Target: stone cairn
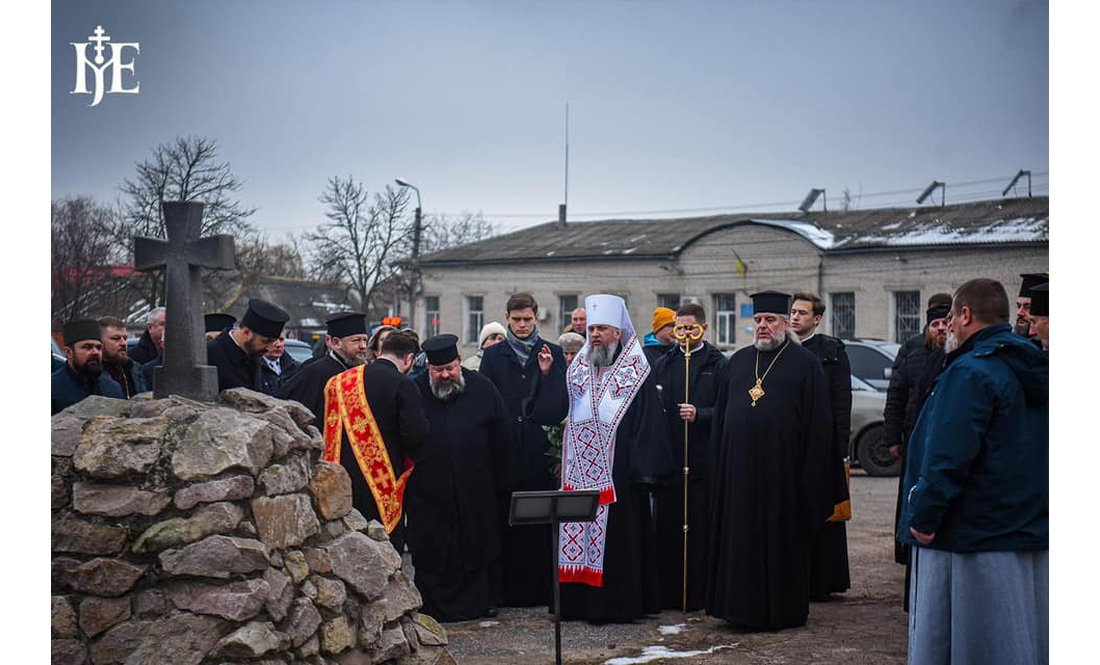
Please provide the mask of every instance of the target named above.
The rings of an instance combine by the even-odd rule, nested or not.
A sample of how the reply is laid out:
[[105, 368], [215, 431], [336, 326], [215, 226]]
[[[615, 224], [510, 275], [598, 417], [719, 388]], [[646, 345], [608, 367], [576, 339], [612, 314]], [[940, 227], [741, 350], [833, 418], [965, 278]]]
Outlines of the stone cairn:
[[382, 526], [352, 508], [350, 478], [340, 465], [318, 461], [323, 442], [306, 407], [243, 389], [223, 391], [215, 404], [179, 398], [126, 401], [92, 396], [52, 417], [52, 662], [56, 664], [305, 665], [441, 665], [455, 662], [446, 649], [446, 632], [431, 618], [416, 611], [423, 603]]

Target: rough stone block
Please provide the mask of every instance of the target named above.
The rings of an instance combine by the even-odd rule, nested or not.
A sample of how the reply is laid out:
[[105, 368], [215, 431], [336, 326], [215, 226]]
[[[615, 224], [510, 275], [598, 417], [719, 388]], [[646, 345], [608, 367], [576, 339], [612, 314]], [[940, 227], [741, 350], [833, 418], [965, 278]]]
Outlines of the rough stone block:
[[368, 525], [366, 531], [368, 536], [377, 541], [389, 541], [389, 537], [383, 525], [379, 521], [372, 520]]
[[340, 537], [327, 546], [334, 574], [347, 583], [357, 592], [370, 600], [380, 598], [389, 578], [400, 567], [400, 558], [394, 565], [391, 558], [384, 553], [384, 548], [393, 549], [388, 543], [379, 543], [358, 532], [353, 532]]
[[214, 534], [225, 534], [233, 531], [244, 517], [243, 508], [228, 502], [220, 502], [202, 507], [190, 518], [174, 518], [152, 525], [138, 537], [132, 547], [133, 552], [140, 555], [173, 547], [180, 547]]
[[317, 591], [316, 603], [335, 612], [339, 611], [347, 597], [345, 584], [339, 580], [331, 579], [317, 575], [313, 575], [310, 579]]
[[308, 547], [301, 549], [304, 555], [309, 568], [312, 572], [323, 574], [331, 573], [331, 562], [326, 550], [320, 548]]
[[264, 570], [268, 567], [266, 546], [260, 541], [219, 535], [215, 535], [179, 549], [168, 550], [160, 554], [158, 558], [161, 566], [167, 575], [189, 575], [218, 578], [227, 578], [236, 573], [247, 573]]
[[356, 509], [353, 508], [348, 514], [344, 516], [342, 521], [348, 530], [353, 531], [362, 531], [367, 528], [369, 524], [365, 517]]
[[79, 625], [84, 634], [90, 637], [94, 637], [131, 616], [131, 598], [127, 596], [116, 598], [101, 598], [94, 596], [88, 596], [81, 600], [79, 614]]
[[53, 639], [51, 642], [51, 665], [84, 665], [87, 661], [87, 650], [83, 643], [77, 639]]
[[319, 633], [322, 653], [335, 655], [352, 648], [356, 645], [356, 633], [354, 624], [349, 624], [346, 617], [341, 615], [321, 625]]
[[53, 552], [67, 552], [83, 554], [116, 554], [124, 548], [128, 531], [123, 527], [105, 525], [83, 520], [71, 515], [57, 515], [51, 521], [51, 544]]
[[350, 477], [341, 464], [322, 461], [316, 465], [313, 481], [310, 486], [310, 490], [322, 518], [326, 520], [334, 520], [345, 516], [353, 510], [352, 499], [352, 486]]
[[319, 639], [315, 633], [305, 641], [296, 651], [297, 658], [306, 659], [319, 654], [320, 650], [320, 644]]
[[290, 648], [290, 637], [284, 633], [276, 630], [272, 623], [255, 621], [247, 624], [230, 633], [218, 641], [211, 653], [217, 657], [242, 658], [257, 658], [274, 651], [284, 651]]
[[296, 550], [285, 552], [284, 558], [284, 564], [294, 582], [298, 584], [302, 583], [310, 573], [310, 569], [306, 558], [303, 552]]
[[77, 618], [69, 597], [65, 596], [52, 596], [51, 601], [51, 635], [55, 638], [78, 637], [78, 629]]
[[70, 495], [64, 478], [59, 474], [51, 474], [51, 510], [57, 510], [66, 506], [70, 500]]
[[201, 413], [211, 408], [209, 405], [174, 394], [165, 398], [137, 401], [132, 401], [131, 418], [143, 418], [163, 416], [176, 423], [191, 421]]
[[166, 595], [164, 591], [157, 589], [147, 589], [137, 593], [134, 600], [134, 616], [139, 619], [149, 619], [156, 618], [166, 613], [168, 608]]
[[255, 490], [255, 482], [252, 476], [244, 474], [187, 486], [177, 491], [173, 499], [175, 506], [183, 511], [189, 509], [200, 503], [209, 503], [223, 501], [232, 501], [251, 497]]
[[103, 597], [115, 597], [129, 592], [146, 571], [146, 566], [135, 565], [123, 560], [111, 558], [96, 558], [73, 568], [68, 575], [69, 585], [77, 591]]
[[124, 485], [107, 485], [78, 482], [73, 484], [73, 506], [78, 513], [116, 517], [137, 514], [149, 516], [158, 514], [169, 504], [170, 498], [166, 490], [154, 491], [146, 491]]
[[413, 651], [400, 624], [394, 624], [383, 629], [381, 639], [376, 649], [371, 651], [371, 657], [376, 664], [388, 660], [397, 659], [408, 655]]
[[313, 421], [313, 415], [307, 408], [295, 401], [282, 400], [262, 393], [243, 388], [235, 388], [219, 393], [218, 401], [245, 412], [260, 414], [272, 410], [284, 410], [299, 427], [305, 426]]
[[57, 589], [62, 589], [70, 587], [70, 576], [72, 570], [81, 565], [81, 561], [77, 559], [69, 557], [54, 557], [51, 562], [51, 586]]
[[253, 500], [251, 506], [261, 540], [273, 549], [284, 549], [302, 544], [309, 537], [319, 532], [320, 525], [310, 503], [309, 498], [304, 494], [299, 493], [274, 497], [260, 497]]
[[113, 418], [99, 418], [89, 422], [73, 456], [75, 467], [90, 477], [98, 479], [122, 479], [147, 473], [159, 458], [169, 423], [166, 418], [131, 419]]
[[269, 588], [268, 597], [265, 603], [265, 608], [268, 614], [276, 621], [281, 621], [286, 616], [295, 594], [295, 590], [288, 576], [280, 570], [269, 567], [264, 571], [264, 578]]
[[180, 613], [148, 623], [147, 633], [138, 646], [125, 661], [125, 665], [199, 665], [216, 643], [222, 631], [222, 622], [211, 617]]
[[297, 455], [286, 459], [283, 463], [271, 465], [262, 472], [259, 477], [259, 483], [265, 495], [272, 496], [287, 494], [301, 490], [309, 484], [311, 479], [311, 471], [308, 461], [304, 455]]
[[423, 645], [436, 646], [446, 645], [448, 641], [447, 635], [445, 629], [433, 618], [427, 615], [417, 612], [412, 615], [412, 620], [416, 628], [419, 642]]
[[385, 607], [385, 622], [389, 623], [421, 607], [423, 603], [420, 592], [406, 574], [399, 570], [394, 575], [388, 583], [383, 593], [386, 602]]
[[314, 443], [310, 435], [302, 429], [300, 425], [293, 420], [285, 408], [281, 406], [258, 415], [258, 417], [267, 421], [274, 425], [276, 429], [276, 434], [273, 440], [275, 453], [275, 457], [279, 458], [294, 450], [309, 450], [314, 447]]
[[286, 621], [280, 629], [290, 636], [292, 645], [296, 647], [303, 646], [316, 632], [322, 621], [322, 617], [312, 602], [307, 598], [299, 598], [293, 602]]
[[187, 427], [171, 461], [172, 472], [181, 479], [187, 481], [204, 480], [233, 468], [247, 469], [254, 477], [270, 462], [273, 450], [271, 425], [254, 417], [226, 408], [214, 408], [203, 413]]
[[382, 633], [385, 623], [385, 599], [379, 599], [364, 606], [359, 621], [359, 645], [367, 650], [375, 649], [380, 643]]
[[268, 582], [263, 579], [249, 579], [222, 585], [214, 585], [195, 582], [180, 582], [169, 587], [168, 594], [172, 602], [177, 608], [199, 614], [212, 615], [239, 622], [248, 620], [259, 614], [268, 598], [269, 590]]
[[89, 652], [90, 657], [94, 665], [111, 665], [124, 662], [139, 646], [148, 633], [148, 628], [155, 622], [149, 621], [126, 621], [108, 630], [104, 635], [91, 645]]

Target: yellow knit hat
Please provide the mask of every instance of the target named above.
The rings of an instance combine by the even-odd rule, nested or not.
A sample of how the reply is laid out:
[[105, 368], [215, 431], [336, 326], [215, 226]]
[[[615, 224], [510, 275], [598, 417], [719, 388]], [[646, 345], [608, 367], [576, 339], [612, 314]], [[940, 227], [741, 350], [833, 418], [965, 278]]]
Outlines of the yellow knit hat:
[[667, 325], [674, 325], [675, 313], [672, 309], [665, 307], [657, 307], [654, 311], [651, 324], [652, 331], [655, 333]]

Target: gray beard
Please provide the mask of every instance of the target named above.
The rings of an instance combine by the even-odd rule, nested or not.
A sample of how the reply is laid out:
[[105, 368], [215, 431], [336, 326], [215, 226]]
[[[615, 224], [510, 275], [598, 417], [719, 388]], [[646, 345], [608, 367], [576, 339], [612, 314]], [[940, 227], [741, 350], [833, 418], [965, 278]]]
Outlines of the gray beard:
[[957, 350], [960, 345], [958, 339], [954, 333], [948, 332], [944, 346], [944, 350], [945, 354], [950, 354], [956, 350]]
[[609, 346], [593, 346], [589, 348], [588, 361], [593, 367], [602, 368], [610, 366], [618, 345], [616, 342]]
[[445, 401], [452, 399], [462, 393], [466, 386], [463, 375], [460, 372], [455, 380], [444, 384], [437, 384], [429, 373], [429, 382], [433, 395], [438, 399]]

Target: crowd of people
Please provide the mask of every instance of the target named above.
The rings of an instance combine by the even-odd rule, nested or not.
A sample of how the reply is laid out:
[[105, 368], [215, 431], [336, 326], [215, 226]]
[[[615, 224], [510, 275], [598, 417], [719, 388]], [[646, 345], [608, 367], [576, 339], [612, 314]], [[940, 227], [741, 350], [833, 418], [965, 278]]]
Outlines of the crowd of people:
[[[326, 319], [327, 334], [311, 359], [298, 365], [284, 350], [286, 312], [275, 304], [253, 299], [239, 322], [223, 314], [207, 315], [207, 361], [217, 368], [219, 390], [242, 387], [297, 401], [310, 409], [324, 441], [324, 459], [342, 464], [352, 479], [353, 504], [365, 517], [382, 522], [397, 550], [410, 552], [426, 613], [446, 622], [494, 615], [499, 607], [549, 605], [553, 554], [545, 526], [508, 526], [511, 493], [524, 490], [598, 490], [599, 505], [593, 522], [562, 524], [558, 556], [562, 617], [599, 623], [628, 621], [666, 609], [699, 610], [749, 630], [773, 630], [806, 624], [811, 604], [851, 587], [845, 524], [851, 515], [846, 461], [852, 400], [849, 363], [843, 342], [819, 331], [826, 305], [816, 293], [753, 293], [753, 343], [727, 356], [707, 341], [707, 311], [695, 303], [654, 310], [649, 330], [637, 331], [620, 296], [589, 295], [564, 332], [545, 338], [539, 328], [539, 305], [529, 293], [514, 293], [505, 304], [504, 323], [490, 322], [480, 331], [476, 353], [462, 359], [456, 335], [440, 334], [422, 342], [413, 330], [371, 329], [362, 313], [341, 312]], [[907, 566], [906, 608], [910, 613], [910, 656], [913, 662], [1011, 662], [1022, 654], [1046, 655], [1048, 274], [1025, 274], [1013, 329], [1004, 285], [981, 278], [929, 299], [925, 330], [902, 345], [892, 373], [885, 414], [885, 440], [903, 461], [896, 512], [896, 559]], [[129, 352], [124, 323], [114, 318], [70, 322], [63, 330], [66, 364], [53, 375], [53, 413], [93, 394], [125, 399], [151, 388], [152, 369], [163, 363], [164, 309], [151, 311], [144, 336]]]

